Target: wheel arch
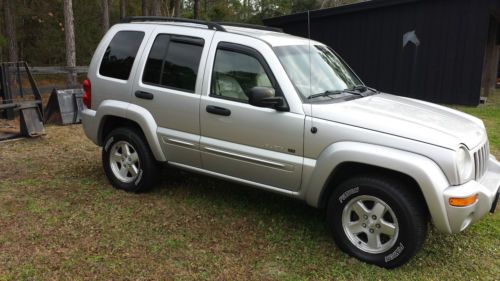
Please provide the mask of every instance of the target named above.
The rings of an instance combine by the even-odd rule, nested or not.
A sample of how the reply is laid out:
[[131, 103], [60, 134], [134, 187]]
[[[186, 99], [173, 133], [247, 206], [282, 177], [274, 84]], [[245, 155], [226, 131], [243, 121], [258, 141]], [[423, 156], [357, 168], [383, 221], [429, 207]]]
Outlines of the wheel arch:
[[319, 208], [325, 208], [331, 195], [335, 190], [339, 184], [346, 180], [357, 176], [366, 175], [371, 175], [375, 177], [388, 177], [396, 180], [407, 185], [404, 185], [417, 196], [419, 201], [423, 203], [425, 207], [425, 211], [429, 214], [429, 208], [422, 192], [421, 188], [415, 179], [411, 177], [411, 176], [401, 172], [377, 166], [356, 162], [343, 162], [336, 167], [331, 173], [324, 186], [321, 193], [318, 205]]
[[100, 115], [98, 120], [100, 120], [97, 135], [98, 145], [102, 146], [107, 133], [114, 128], [121, 126], [131, 127], [137, 129], [145, 139], [149, 146], [154, 156], [157, 161], [165, 162], [166, 160], [165, 156], [163, 153], [157, 134], [157, 125], [153, 117], [147, 109], [133, 104], [115, 101], [103, 101], [97, 111]]
[[102, 117], [102, 119], [98, 131], [98, 144], [103, 147], [106, 136], [114, 129], [120, 127], [124, 127], [131, 128], [135, 130], [140, 133], [142, 137], [145, 137], [143, 130], [137, 122], [131, 120], [126, 118], [113, 115], [106, 115]]
[[362, 174], [372, 173], [395, 177], [407, 182], [419, 192], [417, 196], [422, 196], [433, 223], [440, 231], [450, 233], [450, 227], [442, 194], [446, 188], [450, 186], [449, 182], [440, 167], [432, 160], [422, 155], [389, 147], [371, 144], [346, 141], [335, 143], [325, 148], [315, 161], [305, 161], [303, 184], [303, 196], [308, 204], [315, 207], [324, 207], [325, 201], [335, 188], [337, 184], [349, 177]]

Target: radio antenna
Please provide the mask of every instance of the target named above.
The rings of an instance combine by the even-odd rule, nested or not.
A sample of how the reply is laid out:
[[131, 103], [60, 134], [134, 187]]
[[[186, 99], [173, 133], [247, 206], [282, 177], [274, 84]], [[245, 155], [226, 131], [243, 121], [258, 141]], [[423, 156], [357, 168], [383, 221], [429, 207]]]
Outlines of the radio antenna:
[[[308, 47], [309, 67], [309, 96], [313, 95], [312, 90], [312, 68], [311, 47], [311, 27], [310, 14], [310, 10], [308, 10], [307, 13], [308, 43]], [[317, 128], [314, 127], [313, 120], [313, 106], [311, 101], [309, 101], [310, 103], [310, 109], [311, 127], [311, 131], [314, 135], [317, 131]]]
[[312, 92], [312, 84], [311, 86], [312, 79], [312, 75], [311, 56], [311, 38], [310, 19], [310, 10], [308, 10], [307, 13], [308, 34], [308, 47], [309, 65], [309, 80], [310, 78], [309, 85], [309, 93], [311, 96]]

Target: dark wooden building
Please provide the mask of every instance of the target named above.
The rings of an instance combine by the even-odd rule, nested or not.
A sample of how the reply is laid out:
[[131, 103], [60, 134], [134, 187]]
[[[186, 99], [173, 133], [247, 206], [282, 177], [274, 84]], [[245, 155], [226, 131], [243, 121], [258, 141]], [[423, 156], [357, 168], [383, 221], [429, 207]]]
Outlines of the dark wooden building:
[[[366, 2], [335, 8], [313, 11], [309, 13], [311, 25], [311, 38], [322, 42], [330, 46], [343, 57], [367, 85], [389, 93], [440, 103], [450, 104], [479, 105], [482, 88], [487, 94], [496, 82], [499, 60], [498, 56], [499, 34], [500, 30], [497, 26], [500, 13], [500, 0], [374, 0]], [[286, 32], [304, 37], [308, 37], [308, 12], [264, 20], [265, 25], [280, 27]]]

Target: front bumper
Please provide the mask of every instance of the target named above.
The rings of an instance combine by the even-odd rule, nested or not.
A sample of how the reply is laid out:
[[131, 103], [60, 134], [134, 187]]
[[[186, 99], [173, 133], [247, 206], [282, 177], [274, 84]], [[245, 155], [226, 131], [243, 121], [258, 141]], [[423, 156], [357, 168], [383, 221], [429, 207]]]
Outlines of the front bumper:
[[[452, 233], [457, 233], [464, 230], [466, 228], [473, 222], [477, 221], [489, 212], [495, 210], [498, 198], [498, 194], [500, 185], [500, 163], [492, 156], [490, 156], [488, 163], [487, 171], [479, 181], [473, 180], [461, 185], [448, 187], [443, 193], [449, 225]], [[479, 196], [475, 203], [465, 207], [456, 207], [452, 206], [448, 203], [450, 198], [464, 198], [475, 195], [476, 194]]]

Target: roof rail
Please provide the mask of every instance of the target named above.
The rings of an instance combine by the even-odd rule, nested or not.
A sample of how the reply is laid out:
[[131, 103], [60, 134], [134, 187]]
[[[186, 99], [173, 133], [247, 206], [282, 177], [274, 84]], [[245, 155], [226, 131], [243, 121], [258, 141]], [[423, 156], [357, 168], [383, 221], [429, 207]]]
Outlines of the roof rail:
[[219, 25], [223, 25], [237, 27], [248, 28], [262, 30], [278, 32], [282, 32], [281, 33], [284, 31], [280, 28], [267, 26], [252, 24], [243, 23], [227, 22], [218, 22]]
[[214, 29], [218, 31], [226, 31], [220, 24], [212, 22], [199, 20], [180, 18], [167, 17], [153, 16], [129, 16], [131, 17], [126, 17], [121, 20], [121, 23], [142, 22], [150, 21], [165, 22], [173, 22], [190, 23], [204, 25], [206, 26], [210, 29]]

